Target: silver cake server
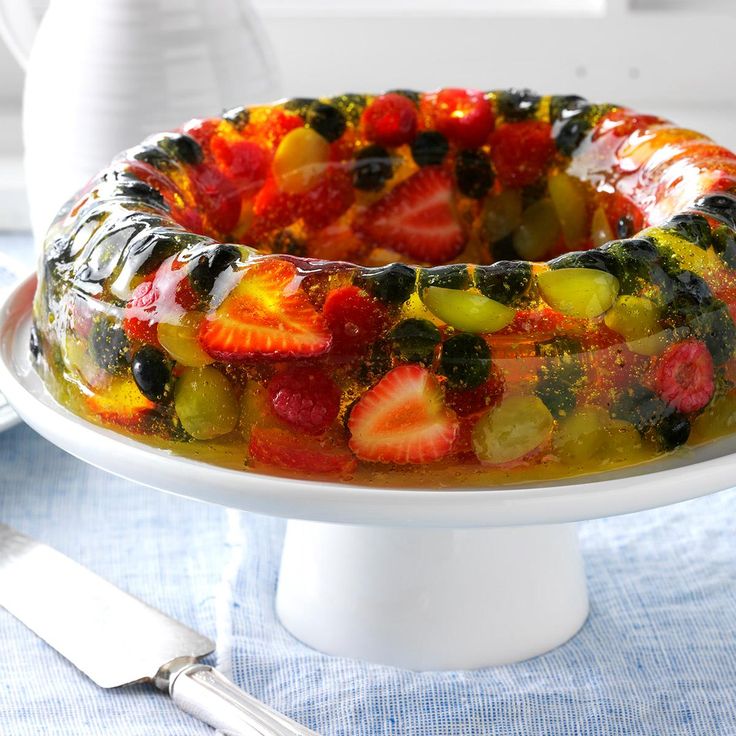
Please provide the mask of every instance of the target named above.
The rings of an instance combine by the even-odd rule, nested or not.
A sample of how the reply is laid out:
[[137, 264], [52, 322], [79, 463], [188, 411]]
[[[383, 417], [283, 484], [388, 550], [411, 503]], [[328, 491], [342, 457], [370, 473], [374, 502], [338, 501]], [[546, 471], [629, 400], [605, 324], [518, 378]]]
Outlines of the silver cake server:
[[214, 650], [214, 643], [210, 640], [114, 586], [64, 555], [0, 523], [0, 604], [101, 687], [110, 688], [146, 681], [167, 692], [181, 709], [229, 736], [317, 736], [314, 731], [300, 725], [250, 696], [210, 666], [197, 661]]

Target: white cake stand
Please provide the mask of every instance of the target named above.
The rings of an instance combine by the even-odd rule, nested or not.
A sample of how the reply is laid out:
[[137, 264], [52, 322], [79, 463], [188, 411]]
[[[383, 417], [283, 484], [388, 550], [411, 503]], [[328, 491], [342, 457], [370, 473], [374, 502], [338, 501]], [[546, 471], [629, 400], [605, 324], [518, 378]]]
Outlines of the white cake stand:
[[16, 287], [0, 310], [0, 387], [21, 417], [39, 433], [73, 455], [107, 471], [160, 490], [229, 507], [289, 518], [275, 605], [282, 622], [299, 639], [321, 651], [414, 669], [466, 669], [514, 662], [546, 652], [575, 635], [589, 613], [586, 580], [574, 522], [670, 504], [728, 488], [734, 484], [736, 438], [728, 438], [632, 471], [585, 479], [517, 488], [478, 490], [398, 490], [294, 480], [230, 470], [178, 457], [93, 425], [63, 409], [49, 396], [29, 362], [28, 341], [31, 303], [36, 281], [32, 277]]

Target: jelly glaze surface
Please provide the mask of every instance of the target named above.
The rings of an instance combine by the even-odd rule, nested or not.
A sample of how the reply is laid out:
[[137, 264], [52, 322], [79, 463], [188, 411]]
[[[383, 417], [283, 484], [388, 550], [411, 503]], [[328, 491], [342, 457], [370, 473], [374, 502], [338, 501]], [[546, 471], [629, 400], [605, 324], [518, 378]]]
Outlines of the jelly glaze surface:
[[31, 352], [52, 396], [83, 417], [183, 455], [227, 466], [289, 476], [407, 487], [493, 486], [564, 477], [634, 465], [731, 432], [736, 424], [736, 156], [704, 136], [649, 115], [572, 96], [538, 96], [527, 90], [485, 91], [444, 89], [290, 100], [228, 111], [220, 118], [192, 121], [175, 132], [159, 134], [120, 155], [63, 208], [47, 234], [35, 302]]

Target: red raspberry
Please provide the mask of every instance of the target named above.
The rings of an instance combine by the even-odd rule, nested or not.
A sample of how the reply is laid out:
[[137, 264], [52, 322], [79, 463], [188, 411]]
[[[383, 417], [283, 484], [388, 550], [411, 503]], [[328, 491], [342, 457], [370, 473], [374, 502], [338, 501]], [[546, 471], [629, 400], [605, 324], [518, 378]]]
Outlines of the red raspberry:
[[417, 118], [415, 106], [408, 98], [403, 95], [395, 93], [387, 93], [377, 98], [365, 109], [362, 119], [365, 135], [367, 139], [380, 145], [389, 146], [397, 146], [411, 142], [415, 137], [417, 125]]
[[386, 311], [380, 302], [355, 286], [345, 286], [330, 292], [325, 301], [323, 315], [333, 336], [331, 355], [349, 358], [363, 354], [386, 328]]
[[464, 417], [483, 412], [498, 404], [504, 394], [505, 383], [502, 371], [494, 365], [488, 380], [479, 386], [468, 390], [447, 390], [445, 398], [446, 404], [460, 416]]
[[252, 142], [244, 140], [228, 140], [221, 136], [216, 136], [211, 140], [210, 148], [217, 164], [226, 176], [233, 180], [239, 190], [243, 195], [247, 196], [253, 193], [262, 186], [266, 178], [270, 161], [269, 153], [260, 146]]
[[214, 166], [203, 164], [193, 168], [192, 177], [196, 192], [197, 203], [204, 209], [210, 221], [218, 231], [229, 233], [239, 221], [241, 206], [241, 197], [238, 191], [230, 180]]
[[678, 410], [687, 413], [700, 410], [708, 404], [714, 394], [714, 369], [711, 355], [706, 345], [701, 341], [690, 339], [669, 346], [657, 361], [655, 380], [655, 389], [660, 396]]
[[265, 137], [275, 149], [287, 133], [296, 128], [304, 127], [304, 120], [298, 115], [292, 114], [277, 108], [270, 111], [267, 119], [263, 125], [263, 133]]
[[267, 180], [265, 184], [255, 197], [253, 208], [253, 213], [256, 219], [251, 230], [248, 234], [249, 239], [256, 240], [270, 231], [288, 226], [298, 218], [298, 211], [299, 199], [296, 195], [285, 192], [279, 189], [273, 178]]
[[339, 387], [323, 372], [312, 368], [296, 367], [274, 376], [268, 384], [268, 391], [273, 411], [281, 419], [296, 428], [310, 434], [321, 434], [333, 423], [339, 413], [341, 394]]
[[481, 91], [449, 88], [440, 91], [436, 97], [434, 118], [437, 130], [459, 146], [470, 148], [475, 148], [481, 146], [485, 143], [494, 126], [495, 118], [493, 110], [489, 102]]
[[353, 203], [355, 198], [351, 175], [344, 165], [332, 164], [315, 185], [305, 192], [299, 204], [299, 212], [306, 226], [313, 230], [324, 228], [333, 222], [348, 210]]
[[551, 126], [545, 122], [533, 120], [511, 123], [507, 123], [496, 130], [491, 138], [491, 156], [497, 176], [502, 184], [507, 187], [523, 187], [534, 183], [541, 178], [554, 153], [554, 142], [551, 135]]

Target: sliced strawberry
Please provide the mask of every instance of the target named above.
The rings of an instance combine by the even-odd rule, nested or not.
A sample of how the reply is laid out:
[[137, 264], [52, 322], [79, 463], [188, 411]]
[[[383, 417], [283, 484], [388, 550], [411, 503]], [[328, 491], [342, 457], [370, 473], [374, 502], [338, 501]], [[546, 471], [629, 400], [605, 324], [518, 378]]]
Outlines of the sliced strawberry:
[[371, 296], [356, 286], [349, 285], [335, 289], [328, 294], [323, 307], [323, 314], [333, 338], [331, 354], [338, 357], [351, 358], [363, 355], [386, 328], [387, 318], [386, 310], [379, 300]]
[[502, 124], [491, 137], [491, 156], [497, 176], [502, 184], [507, 187], [521, 187], [531, 185], [541, 178], [552, 158], [555, 148], [551, 127], [547, 122], [532, 120]]
[[355, 221], [354, 229], [362, 237], [375, 245], [394, 250], [421, 261], [431, 263], [442, 263], [454, 258], [462, 250], [466, 237], [458, 217], [453, 196], [452, 176], [439, 167], [425, 167], [398, 185], [385, 196], [365, 210]]
[[412, 142], [415, 136], [417, 125], [417, 114], [415, 104], [405, 96], [397, 93], [388, 93], [376, 98], [363, 112], [362, 121], [365, 135], [368, 140], [383, 146], [397, 146]]
[[210, 149], [218, 165], [226, 176], [234, 182], [242, 196], [251, 196], [262, 186], [265, 181], [270, 161], [270, 155], [264, 148], [250, 141], [238, 139], [233, 140], [220, 136], [216, 136], [211, 139]]
[[298, 206], [299, 213], [307, 227], [315, 230], [323, 228], [335, 221], [350, 208], [355, 199], [355, 195], [351, 175], [345, 166], [338, 164], [331, 164], [322, 175], [317, 183], [304, 193]]
[[357, 466], [355, 458], [347, 449], [337, 444], [330, 438], [316, 438], [306, 437], [302, 434], [295, 434], [280, 428], [269, 428], [254, 426], [251, 432], [249, 444], [249, 451], [252, 459], [262, 464], [288, 469], [302, 473], [329, 474], [348, 476], [354, 472]]
[[268, 392], [272, 410], [278, 417], [295, 428], [311, 434], [322, 434], [337, 418], [340, 408], [341, 390], [323, 370], [305, 367], [294, 367], [274, 376], [268, 383]]
[[698, 340], [690, 339], [669, 346], [657, 361], [657, 368], [655, 376], [655, 389], [662, 398], [678, 410], [687, 413], [700, 410], [708, 404], [714, 394], [714, 371], [712, 357], [705, 343]]
[[495, 120], [493, 109], [482, 91], [469, 89], [446, 88], [440, 91], [436, 97], [434, 117], [437, 130], [459, 146], [470, 148], [480, 147], [485, 143], [494, 126]]
[[450, 453], [459, 430], [459, 424], [455, 413], [446, 407], [440, 386], [436, 379], [427, 369], [415, 364], [406, 364], [389, 371], [374, 387], [363, 394], [350, 413], [348, 428], [351, 434], [349, 445], [358, 458], [373, 462], [405, 464], [420, 464], [440, 459]]
[[279, 359], [320, 355], [328, 350], [332, 339], [324, 319], [314, 308], [306, 295], [299, 287], [300, 278], [294, 265], [289, 262], [277, 259], [265, 259], [254, 263], [248, 268], [239, 284], [216, 311], [203, 321], [199, 335], [201, 346], [214, 358], [224, 360]]

